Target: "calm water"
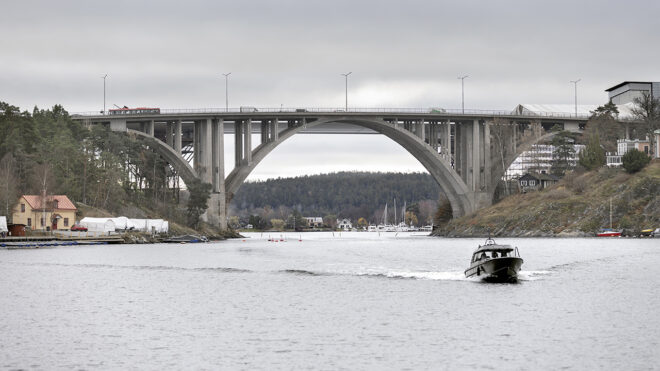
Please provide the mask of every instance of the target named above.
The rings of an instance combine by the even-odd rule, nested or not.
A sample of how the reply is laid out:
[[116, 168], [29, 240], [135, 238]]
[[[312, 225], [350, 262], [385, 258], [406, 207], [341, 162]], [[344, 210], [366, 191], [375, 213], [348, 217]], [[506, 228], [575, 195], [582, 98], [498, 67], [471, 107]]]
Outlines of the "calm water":
[[367, 233], [286, 234], [287, 242], [268, 242], [268, 234], [254, 234], [244, 240], [192, 245], [133, 245], [74, 247], [31, 250], [0, 250], [0, 368], [49, 369], [389, 369], [636, 369], [659, 369], [660, 361], [660, 239], [496, 239], [518, 246], [525, 261], [520, 284], [488, 284], [462, 277], [473, 250], [483, 239], [441, 239], [422, 236]]

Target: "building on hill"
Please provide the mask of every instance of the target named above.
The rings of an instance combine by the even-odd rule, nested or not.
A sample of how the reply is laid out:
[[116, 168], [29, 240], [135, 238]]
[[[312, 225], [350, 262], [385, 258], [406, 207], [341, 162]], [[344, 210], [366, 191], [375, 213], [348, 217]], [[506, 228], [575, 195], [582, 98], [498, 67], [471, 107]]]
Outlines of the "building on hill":
[[[531, 149], [520, 154], [514, 161], [507, 170], [505, 177], [508, 179], [514, 179], [531, 172], [545, 173], [549, 173], [552, 166], [553, 154], [555, 150], [555, 146], [547, 144], [537, 144], [532, 145]], [[585, 145], [574, 144], [574, 154], [568, 160], [571, 166], [576, 166], [580, 152], [585, 148]]]
[[305, 218], [307, 222], [307, 226], [311, 228], [315, 228], [322, 227], [323, 225], [323, 218], [321, 217], [305, 217]]
[[345, 231], [350, 231], [353, 227], [351, 222], [350, 219], [343, 219], [339, 220], [338, 218], [337, 223], [337, 228], [341, 229]]
[[75, 216], [77, 209], [73, 203], [67, 196], [63, 195], [39, 196], [41, 195], [22, 195], [17, 205], [13, 210], [12, 218], [13, 224], [25, 224], [29, 230], [69, 230], [75, 222]]
[[608, 94], [610, 101], [617, 105], [624, 105], [632, 102], [636, 98], [641, 98], [644, 93], [648, 93], [655, 99], [660, 98], [660, 82], [625, 81], [605, 90]]
[[519, 185], [522, 193], [544, 189], [558, 182], [559, 178], [551, 174], [541, 173], [526, 173], [518, 179]]
[[[622, 158], [629, 150], [635, 149], [648, 155], [650, 155], [651, 144], [649, 140], [641, 140], [619, 139], [617, 142], [617, 152], [615, 153], [608, 152], [606, 155], [606, 165], [610, 167], [617, 167], [622, 166]], [[653, 144], [656, 148], [653, 152], [653, 158], [660, 158], [660, 129], [654, 132], [655, 140]]]

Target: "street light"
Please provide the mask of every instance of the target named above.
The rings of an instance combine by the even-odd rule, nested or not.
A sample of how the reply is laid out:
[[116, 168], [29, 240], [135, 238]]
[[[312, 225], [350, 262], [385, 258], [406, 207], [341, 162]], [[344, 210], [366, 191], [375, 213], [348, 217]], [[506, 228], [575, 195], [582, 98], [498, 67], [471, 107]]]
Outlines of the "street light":
[[340, 74], [345, 77], [345, 110], [347, 113], [348, 109], [348, 106], [347, 101], [348, 103], [347, 94], [347, 86], [348, 76], [353, 72], [349, 72], [345, 74]]
[[460, 79], [462, 83], [462, 112], [464, 115], [464, 79], [470, 76], [466, 75], [464, 76], [459, 77], [456, 79]]
[[226, 89], [225, 93], [226, 97], [226, 112], [228, 112], [228, 76], [232, 73], [230, 72], [225, 74], [223, 72], [222, 76], [223, 74], [225, 78], [225, 85]]
[[576, 118], [578, 116], [577, 105], [577, 83], [581, 81], [581, 79], [576, 79], [578, 80], [573, 80], [569, 82], [574, 83], [575, 91], [575, 114]]
[[103, 80], [103, 109], [102, 113], [105, 114], [106, 112], [106, 79], [108, 75], [106, 74], [100, 78], [104, 79]]

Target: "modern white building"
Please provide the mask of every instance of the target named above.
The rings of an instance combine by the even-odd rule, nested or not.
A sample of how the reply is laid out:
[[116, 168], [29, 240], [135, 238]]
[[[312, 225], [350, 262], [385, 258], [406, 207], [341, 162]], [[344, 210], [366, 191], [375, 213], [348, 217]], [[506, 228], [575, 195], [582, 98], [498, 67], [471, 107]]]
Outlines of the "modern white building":
[[653, 98], [660, 98], [660, 82], [625, 81], [605, 90], [608, 94], [610, 101], [617, 105], [623, 105], [628, 103], [632, 103], [635, 98], [640, 98], [644, 92], [650, 93]]
[[[516, 179], [529, 172], [542, 173], [550, 173], [555, 146], [544, 144], [533, 145], [529, 151], [524, 151], [521, 155], [517, 157], [508, 169], [505, 175], [506, 179]], [[569, 161], [572, 166], [576, 166], [579, 154], [585, 147], [585, 145], [574, 145], [575, 155], [570, 158]]]

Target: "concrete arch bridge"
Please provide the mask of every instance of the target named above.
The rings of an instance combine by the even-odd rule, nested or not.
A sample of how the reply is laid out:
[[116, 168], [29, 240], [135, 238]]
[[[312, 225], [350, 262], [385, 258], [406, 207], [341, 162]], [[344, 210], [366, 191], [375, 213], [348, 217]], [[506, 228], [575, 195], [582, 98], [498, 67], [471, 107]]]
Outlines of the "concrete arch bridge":
[[[497, 112], [477, 111], [454, 113], [432, 110], [357, 110], [353, 111], [300, 109], [294, 110], [250, 110], [250, 112], [194, 111], [162, 111], [155, 113], [116, 116], [112, 115], [72, 115], [73, 119], [89, 124], [106, 124], [114, 131], [125, 132], [144, 141], [172, 165], [185, 183], [196, 178], [212, 185], [212, 193], [205, 219], [210, 223], [226, 229], [227, 206], [241, 185], [258, 164], [270, 153], [287, 139], [299, 133], [319, 134], [380, 134], [386, 136], [404, 148], [422, 164], [439, 185], [451, 203], [454, 218], [466, 215], [492, 204], [495, 188], [509, 166], [517, 156], [537, 142], [552, 135], [548, 130], [556, 124], [570, 131], [580, 131], [589, 117], [566, 114], [535, 116]], [[224, 164], [224, 136], [228, 133], [234, 135], [235, 167], [225, 178]], [[253, 146], [253, 134], [260, 134], [260, 141]]]

